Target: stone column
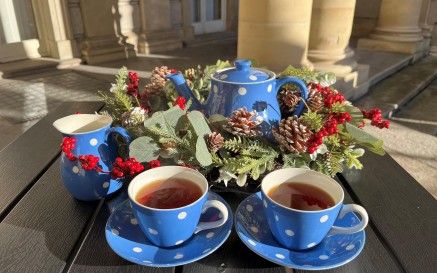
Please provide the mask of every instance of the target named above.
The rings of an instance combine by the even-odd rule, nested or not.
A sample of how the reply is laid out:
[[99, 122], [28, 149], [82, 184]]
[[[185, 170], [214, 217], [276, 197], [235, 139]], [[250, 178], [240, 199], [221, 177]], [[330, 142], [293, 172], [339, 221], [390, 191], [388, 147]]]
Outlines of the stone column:
[[182, 42], [177, 32], [171, 27], [170, 8], [170, 0], [140, 0], [141, 16], [141, 31], [139, 39], [138, 50], [139, 53], [154, 53], [167, 51], [182, 47]]
[[382, 0], [377, 27], [374, 30], [369, 36], [369, 38], [360, 39], [358, 42], [358, 47], [375, 50], [388, 51], [406, 53], [413, 55], [413, 62], [425, 54], [425, 47], [421, 28], [419, 26], [419, 20], [422, 4], [422, 0], [405, 0], [401, 1], [395, 0]]
[[435, 22], [433, 28], [432, 36], [431, 41], [430, 55], [433, 56], [437, 57], [437, 22]]
[[238, 59], [242, 59], [251, 58], [257, 60], [261, 66], [267, 66], [271, 71], [280, 72], [290, 65], [297, 67], [313, 67], [307, 59], [308, 43], [310, 27], [312, 0], [271, 0], [267, 1], [263, 0], [240, 0], [239, 5], [238, 44]]
[[133, 45], [126, 42], [127, 37], [122, 35], [121, 18], [118, 0], [93, 1], [85, 0], [80, 0], [84, 32], [84, 39], [81, 44], [82, 50], [81, 50], [83, 58], [88, 64], [92, 64], [126, 58], [135, 54]]
[[349, 47], [349, 43], [351, 35], [356, 1], [352, 0], [347, 1], [341, 0], [313, 0], [309, 45], [308, 58], [313, 64], [315, 70], [332, 72], [336, 74], [337, 78], [336, 88], [344, 92], [357, 86], [359, 77], [361, 82], [367, 79], [368, 73], [368, 66], [360, 66], [360, 73], [358, 73], [358, 65], [353, 57], [354, 53]]
[[181, 21], [182, 27], [182, 32], [183, 36], [182, 37], [183, 41], [190, 41], [194, 39], [194, 27], [192, 26], [191, 11], [191, 0], [182, 0], [181, 3], [182, 23]]
[[433, 22], [431, 22], [431, 0], [423, 0], [422, 6], [421, 9], [419, 21], [419, 25], [422, 30], [423, 37], [425, 38], [429, 38], [431, 37], [431, 33], [432, 27]]
[[60, 60], [60, 67], [66, 67], [72, 65], [80, 64], [80, 59], [75, 59], [73, 52], [74, 44], [72, 40], [72, 28], [70, 24], [69, 15], [66, 8], [66, 2], [61, 0], [49, 0], [39, 1], [33, 0], [32, 3], [34, 10], [36, 23], [38, 30], [41, 47], [45, 49], [48, 56]]

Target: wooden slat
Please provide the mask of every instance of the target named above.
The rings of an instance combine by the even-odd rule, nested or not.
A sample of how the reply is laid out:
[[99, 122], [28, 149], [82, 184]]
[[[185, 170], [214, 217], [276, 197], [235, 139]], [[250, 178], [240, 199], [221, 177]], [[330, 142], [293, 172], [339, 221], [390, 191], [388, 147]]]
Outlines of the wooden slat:
[[359, 171], [352, 170], [342, 173], [347, 182], [347, 186], [353, 190], [355, 197], [367, 210], [373, 223], [390, 248], [398, 259], [400, 263], [407, 272], [436, 272], [437, 268], [437, 201], [409, 174], [387, 154], [382, 157], [369, 152], [361, 160], [364, 166], [363, 170]]
[[126, 188], [124, 188], [113, 197], [107, 200], [100, 210], [97, 216], [93, 226], [76, 257], [74, 258], [73, 262], [69, 267], [68, 272], [88, 273], [114, 273], [119, 272], [128, 273], [132, 272], [139, 273], [170, 273], [174, 272], [174, 267], [167, 267], [161, 268], [138, 265], [124, 259], [117, 255], [109, 246], [105, 237], [105, 228], [108, 218], [118, 205], [127, 199]]
[[27, 193], [0, 224], [0, 271], [9, 273], [36, 272], [61, 272], [65, 265], [69, 255], [98, 204], [98, 201], [92, 202], [77, 201], [69, 194], [61, 181], [59, 163], [59, 158], [44, 175]]
[[64, 116], [78, 112], [85, 113], [93, 113], [103, 107], [104, 102], [68, 102], [61, 105], [38, 122], [0, 152], [0, 168], [1, 172], [0, 179], [0, 220], [3, 219], [9, 208], [13, 203], [17, 201], [34, 182], [54, 159], [60, 151], [61, 136], [52, 125], [55, 120]]
[[[220, 269], [226, 269], [226, 272], [238, 273], [250, 270], [269, 273], [284, 272], [284, 268], [266, 260], [256, 254], [243, 244], [234, 229], [232, 234], [225, 244], [215, 252], [209, 256], [199, 261], [183, 266], [183, 272], [214, 272], [221, 273]], [[349, 263], [340, 267], [333, 269], [319, 272], [391, 272], [402, 272], [401, 268], [387, 251], [377, 237], [371, 227], [366, 227], [366, 243], [364, 248], [358, 257]], [[233, 193], [220, 193], [230, 204], [234, 212], [240, 202], [244, 200], [245, 196]], [[353, 202], [347, 192], [345, 194], [345, 203], [349, 204]], [[298, 270], [294, 269], [293, 272], [310, 272], [312, 271]]]
[[[236, 233], [235, 229], [233, 229], [228, 239], [218, 250], [206, 257], [196, 262], [185, 265], [182, 271], [185, 273], [212, 272], [241, 273], [246, 272], [269, 273], [284, 273], [284, 268], [268, 261], [259, 256], [248, 248], [240, 239]], [[235, 212], [240, 202], [249, 196], [241, 194], [228, 192], [219, 193], [230, 205], [233, 211], [233, 216], [235, 216]]]

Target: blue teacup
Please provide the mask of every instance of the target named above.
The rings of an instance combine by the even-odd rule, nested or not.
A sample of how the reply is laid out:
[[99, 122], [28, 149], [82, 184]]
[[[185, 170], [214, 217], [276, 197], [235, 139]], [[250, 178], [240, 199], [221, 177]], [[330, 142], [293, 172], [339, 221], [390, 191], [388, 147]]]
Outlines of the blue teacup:
[[[343, 189], [335, 180], [330, 177], [318, 172], [306, 169], [292, 168], [284, 168], [286, 169], [277, 170], [266, 175], [262, 181], [261, 190], [264, 210], [269, 224], [270, 230], [279, 243], [289, 250], [303, 250], [311, 248], [320, 243], [327, 235], [336, 234], [350, 234], [358, 232], [364, 229], [368, 222], [368, 216], [366, 210], [361, 206], [354, 204], [343, 205], [344, 195]], [[286, 206], [282, 204], [291, 203], [290, 199], [285, 202], [272, 200], [274, 190], [286, 191], [285, 187], [277, 188], [285, 183], [297, 183], [304, 186], [315, 187], [329, 195], [332, 199], [332, 206], [325, 208], [311, 208], [316, 201], [311, 201], [312, 203], [305, 204], [305, 210], [292, 208], [292, 205]], [[347, 213], [353, 211], [361, 215], [361, 219], [360, 223], [351, 227], [338, 227], [333, 225], [337, 218], [341, 218]], [[304, 200], [315, 200], [311, 197], [304, 197]], [[295, 196], [303, 196], [299, 194]]]
[[[205, 177], [197, 171], [189, 168], [177, 166], [167, 166], [150, 169], [144, 172], [135, 177], [130, 183], [128, 189], [128, 195], [131, 203], [132, 209], [140, 227], [149, 240], [158, 247], [173, 247], [181, 244], [186, 241], [194, 234], [206, 229], [210, 229], [218, 227], [224, 224], [228, 218], [228, 211], [225, 205], [221, 202], [217, 200], [207, 200], [208, 194], [208, 183]], [[146, 187], [156, 187], [156, 182], [170, 179], [174, 179], [192, 183], [200, 188], [200, 197], [189, 204], [181, 207], [171, 208], [159, 208], [143, 205], [139, 198]], [[199, 222], [201, 214], [209, 208], [214, 208], [220, 211], [220, 217], [216, 221], [208, 222]], [[159, 188], [164, 190], [169, 187], [163, 182]], [[155, 189], [150, 192], [157, 192]]]

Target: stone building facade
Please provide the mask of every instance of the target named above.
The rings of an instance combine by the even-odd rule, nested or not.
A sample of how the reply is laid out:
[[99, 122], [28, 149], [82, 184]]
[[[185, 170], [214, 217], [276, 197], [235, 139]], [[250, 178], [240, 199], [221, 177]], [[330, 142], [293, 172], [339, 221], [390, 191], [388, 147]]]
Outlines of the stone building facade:
[[1, 0], [0, 5], [0, 63], [45, 57], [56, 59], [65, 66], [81, 63], [95, 64], [142, 54], [163, 52], [182, 47], [204, 34], [226, 32], [234, 32], [238, 38], [238, 58], [255, 58], [263, 65], [278, 71], [288, 64], [296, 66], [307, 66], [315, 69], [332, 71], [353, 85], [360, 81], [359, 73], [365, 77], [366, 68], [359, 65], [354, 59], [354, 52], [350, 47], [411, 54], [413, 61], [429, 53], [436, 54], [436, 42], [437, 0], [158, 0]]

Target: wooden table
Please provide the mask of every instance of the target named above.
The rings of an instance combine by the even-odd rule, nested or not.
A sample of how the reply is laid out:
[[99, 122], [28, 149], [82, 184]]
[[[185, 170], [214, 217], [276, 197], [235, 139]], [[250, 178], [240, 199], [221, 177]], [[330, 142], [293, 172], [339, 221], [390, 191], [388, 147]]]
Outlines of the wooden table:
[[[242, 244], [234, 229], [226, 242], [215, 252], [203, 259], [183, 266], [163, 268], [146, 267], [134, 264], [123, 259], [113, 252], [106, 242], [104, 230], [106, 222], [111, 213], [126, 195], [118, 194], [110, 199], [92, 202], [84, 202], [73, 199], [65, 189], [60, 178], [59, 162], [61, 135], [51, 126], [54, 120], [78, 111], [82, 113], [93, 113], [103, 107], [103, 102], [72, 102], [64, 104], [49, 114], [0, 152], [0, 272], [194, 272], [291, 272], [291, 269], [282, 267], [263, 259]], [[366, 230], [366, 243], [363, 251], [355, 260], [343, 266], [324, 272], [437, 272], [437, 201], [388, 155], [381, 157], [368, 152], [362, 159], [365, 168], [360, 171], [352, 170], [339, 175], [338, 179], [347, 191], [346, 203], [354, 202], [365, 207], [370, 215], [370, 223]], [[228, 201], [235, 211], [237, 205], [247, 196], [236, 193], [219, 193]], [[292, 272], [305, 272], [300, 269]]]

